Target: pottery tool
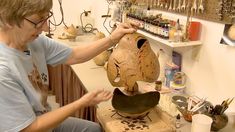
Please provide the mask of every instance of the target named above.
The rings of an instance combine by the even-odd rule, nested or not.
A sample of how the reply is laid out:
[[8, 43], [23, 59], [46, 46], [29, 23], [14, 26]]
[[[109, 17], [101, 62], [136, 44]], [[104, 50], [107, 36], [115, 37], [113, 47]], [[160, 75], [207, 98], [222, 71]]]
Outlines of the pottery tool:
[[205, 102], [206, 98], [204, 98], [200, 100], [190, 111], [194, 112], [198, 110], [203, 106], [205, 105]]
[[179, 11], [180, 13], [181, 9], [182, 1], [180, 0], [178, 2], [177, 11]]
[[204, 11], [204, 5], [203, 0], [200, 0], [199, 6], [198, 7], [198, 11], [199, 13], [203, 13]]
[[216, 105], [213, 110], [212, 113], [212, 115], [220, 115], [222, 113], [223, 107], [222, 105]]
[[194, 0], [193, 3], [193, 4], [191, 8], [191, 12], [195, 12], [196, 14], [197, 10], [197, 0]]
[[234, 99], [234, 96], [232, 99], [228, 98], [227, 100], [223, 101], [221, 105], [222, 107], [221, 113], [219, 114], [223, 114], [225, 111], [226, 110], [227, 110], [229, 106]]
[[195, 107], [190, 111], [195, 112], [204, 106], [205, 106], [205, 103], [202, 104], [197, 107]]
[[181, 7], [181, 11], [185, 11], [186, 9], [186, 0], [183, 0], [183, 3]]
[[189, 100], [187, 110], [190, 111], [192, 106], [192, 102], [193, 102], [191, 98], [190, 99], [189, 97], [188, 102]]

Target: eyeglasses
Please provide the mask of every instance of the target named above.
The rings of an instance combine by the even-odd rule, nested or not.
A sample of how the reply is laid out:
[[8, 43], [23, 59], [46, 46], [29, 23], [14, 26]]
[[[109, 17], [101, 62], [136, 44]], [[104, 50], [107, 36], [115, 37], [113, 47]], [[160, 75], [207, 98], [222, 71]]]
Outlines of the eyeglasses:
[[44, 19], [43, 19], [36, 23], [26, 18], [23, 18], [35, 26], [33, 27], [37, 29], [43, 28], [42, 27], [47, 21], [52, 15], [53, 17], [53, 12], [50, 11], [48, 16]]

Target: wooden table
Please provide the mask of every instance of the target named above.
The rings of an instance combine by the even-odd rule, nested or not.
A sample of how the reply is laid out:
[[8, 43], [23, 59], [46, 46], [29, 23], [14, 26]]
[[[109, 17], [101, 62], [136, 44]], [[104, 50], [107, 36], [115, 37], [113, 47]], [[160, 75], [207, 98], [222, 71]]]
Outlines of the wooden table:
[[106, 132], [156, 132], [154, 131], [161, 132], [171, 132], [175, 131], [173, 124], [174, 121], [170, 116], [159, 109], [153, 109], [148, 115], [143, 117], [144, 118], [134, 118], [124, 117], [120, 115], [115, 111], [111, 105], [108, 105], [110, 106], [99, 108], [97, 110], [97, 116], [98, 120], [101, 124]]

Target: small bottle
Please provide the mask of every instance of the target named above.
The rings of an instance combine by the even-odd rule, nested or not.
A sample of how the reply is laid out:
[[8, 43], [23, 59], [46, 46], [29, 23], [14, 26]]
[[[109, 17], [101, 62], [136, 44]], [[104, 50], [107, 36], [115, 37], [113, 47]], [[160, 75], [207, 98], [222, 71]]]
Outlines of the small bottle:
[[164, 37], [165, 39], [169, 39], [169, 23], [165, 23], [164, 30]]
[[181, 27], [179, 21], [179, 20], [178, 18], [176, 25], [176, 32], [174, 34], [174, 41], [177, 42], [182, 42], [183, 40], [183, 35]]
[[176, 128], [180, 128], [181, 124], [180, 119], [180, 115], [179, 113], [176, 117], [175, 126]]

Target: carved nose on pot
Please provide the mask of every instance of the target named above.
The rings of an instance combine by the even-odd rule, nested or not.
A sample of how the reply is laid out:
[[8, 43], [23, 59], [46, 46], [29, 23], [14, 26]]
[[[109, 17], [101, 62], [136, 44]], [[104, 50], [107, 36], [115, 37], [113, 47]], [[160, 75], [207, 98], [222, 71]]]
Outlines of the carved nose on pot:
[[142, 45], [148, 40], [146, 39], [139, 39], [137, 43], [138, 50], [139, 49], [143, 46]]

